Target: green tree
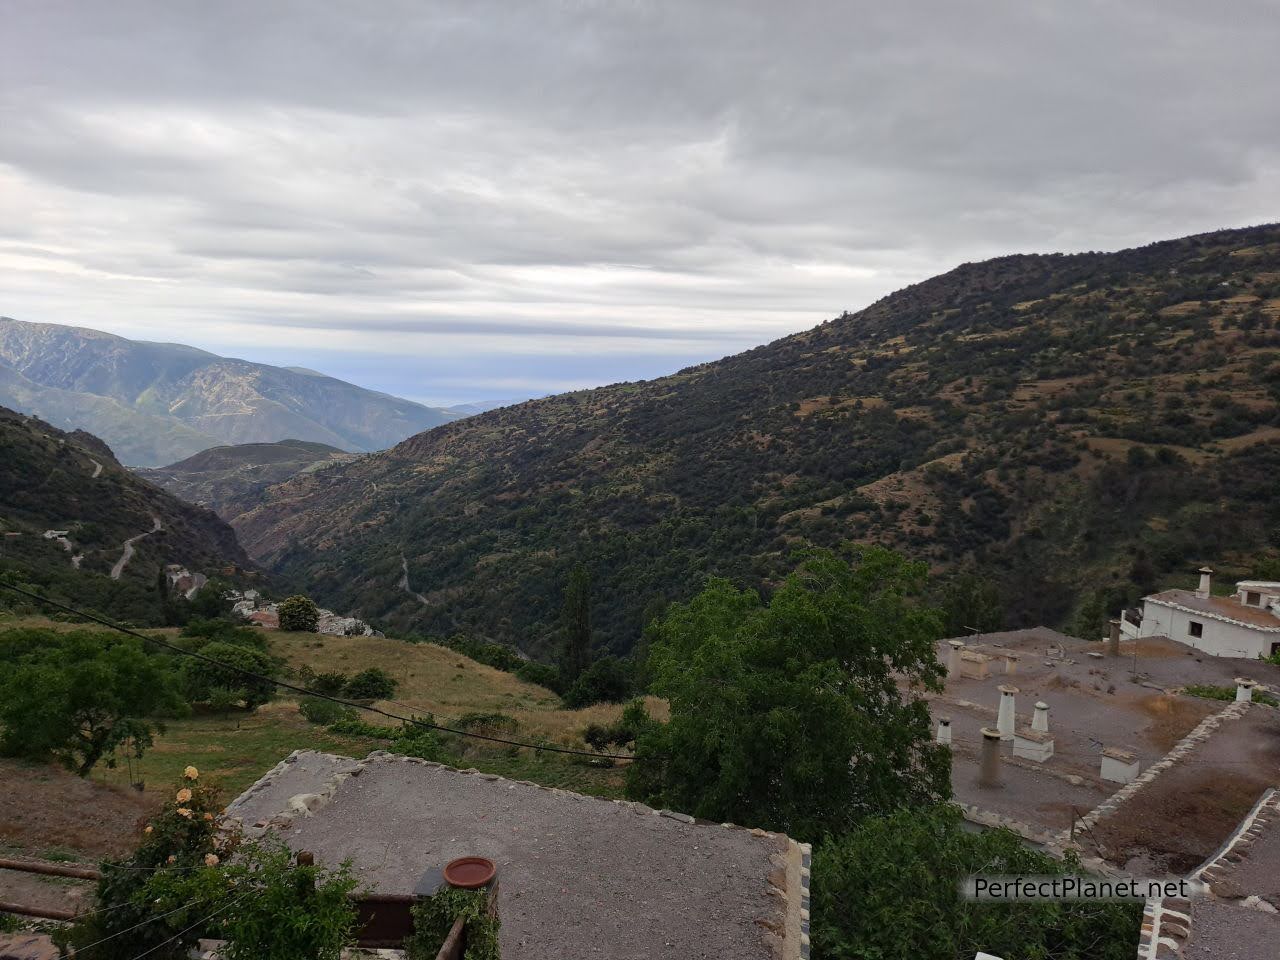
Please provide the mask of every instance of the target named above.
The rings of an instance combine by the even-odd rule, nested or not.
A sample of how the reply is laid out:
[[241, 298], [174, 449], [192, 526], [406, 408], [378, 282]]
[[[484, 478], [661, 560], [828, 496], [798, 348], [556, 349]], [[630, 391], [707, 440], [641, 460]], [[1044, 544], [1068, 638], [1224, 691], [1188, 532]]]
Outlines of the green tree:
[[959, 810], [947, 803], [928, 808], [905, 809], [888, 816], [868, 818], [854, 829], [816, 847], [813, 859], [812, 935], [815, 955], [836, 960], [954, 960], [983, 951], [1006, 957], [1021, 957], [1033, 960], [1127, 960], [1132, 956], [1143, 911], [1139, 903], [1071, 901], [1039, 904], [967, 901], [961, 894], [961, 883], [971, 875], [1054, 875], [1080, 872], [1077, 861], [1062, 862], [1028, 847], [1015, 834], [1004, 830], [975, 833], [965, 830]]
[[83, 631], [16, 630], [0, 636], [0, 752], [40, 760], [56, 758], [84, 777], [105, 757], [113, 767], [116, 750], [126, 746], [138, 757], [153, 744], [153, 733], [164, 728], [159, 718], [180, 712], [184, 706], [175, 689], [173, 672], [167, 659], [145, 651], [140, 640], [112, 633]]
[[714, 579], [688, 604], [675, 604], [655, 628], [651, 652], [652, 692], [667, 699], [671, 711], [668, 723], [638, 723], [635, 761], [627, 771], [630, 796], [711, 819], [780, 830], [806, 838], [840, 830], [864, 816], [949, 796], [949, 753], [931, 743], [929, 714], [924, 700], [900, 695], [897, 677], [923, 688], [940, 690], [942, 673], [933, 648], [941, 630], [940, 616], [914, 601], [925, 584], [926, 567], [879, 547], [857, 550], [852, 563], [828, 551], [813, 551], [765, 604], [757, 594]]
[[565, 693], [563, 698], [565, 706], [576, 709], [603, 702], [620, 703], [630, 698], [633, 686], [629, 662], [612, 656], [606, 656], [594, 661]]
[[[183, 692], [192, 703], [211, 703], [215, 700], [222, 702], [225, 698], [221, 691], [230, 690], [241, 690], [246, 708], [251, 710], [269, 701], [275, 692], [275, 685], [270, 678], [276, 674], [277, 662], [265, 652], [225, 641], [214, 641], [204, 645], [199, 652], [204, 656], [216, 660], [216, 664], [193, 658], [187, 659], [182, 666]], [[259, 674], [261, 678], [248, 674]]]
[[982, 633], [1000, 630], [1004, 622], [1004, 606], [998, 586], [992, 581], [970, 570], [965, 570], [952, 577], [943, 590], [942, 603], [945, 622], [944, 627], [945, 635], [949, 637], [966, 636], [976, 631]]
[[569, 688], [589, 666], [591, 661], [590, 574], [584, 563], [577, 563], [572, 570], [565, 589], [561, 614], [562, 643], [560, 669], [562, 681]]
[[319, 614], [317, 606], [310, 598], [300, 595], [296, 595], [288, 598], [279, 604], [278, 611], [280, 629], [290, 631], [315, 632], [318, 626]]

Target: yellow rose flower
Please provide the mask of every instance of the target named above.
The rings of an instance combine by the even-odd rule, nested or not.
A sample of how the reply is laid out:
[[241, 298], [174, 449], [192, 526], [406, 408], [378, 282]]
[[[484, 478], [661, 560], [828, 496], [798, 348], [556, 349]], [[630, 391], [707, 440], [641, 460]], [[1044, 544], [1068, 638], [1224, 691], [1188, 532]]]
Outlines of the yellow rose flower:
[[215, 867], [219, 862], [219, 858], [216, 854], [210, 853], [205, 855], [204, 861], [207, 867]]
[[147, 825], [144, 830], [144, 834], [151, 834], [153, 831], [153, 825]]
[[193, 811], [189, 808], [183, 807], [176, 810], [177, 814], [185, 818], [190, 819], [193, 815]]
[[193, 795], [191, 789], [183, 788], [177, 792], [176, 797], [177, 802], [185, 803], [191, 800]]
[[167, 859], [167, 863], [172, 864], [176, 862], [176, 855], [169, 855]]
[[198, 769], [194, 766], [186, 766], [183, 776], [187, 779], [192, 780], [196, 780], [199, 774]]
[[206, 821], [211, 821], [215, 818], [211, 812], [205, 812], [202, 818]]

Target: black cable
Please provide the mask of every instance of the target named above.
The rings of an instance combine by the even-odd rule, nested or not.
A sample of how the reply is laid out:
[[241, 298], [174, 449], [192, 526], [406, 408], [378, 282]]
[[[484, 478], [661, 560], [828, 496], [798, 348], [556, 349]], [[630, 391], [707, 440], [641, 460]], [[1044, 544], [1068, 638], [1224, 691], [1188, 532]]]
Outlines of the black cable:
[[0, 580], [0, 587], [97, 623], [130, 636], [152, 643], [176, 653], [198, 659], [213, 665], [302, 695], [326, 700], [354, 709], [363, 710], [405, 723], [465, 737], [541, 751], [600, 759], [635, 761], [635, 756], [597, 753], [547, 745], [542, 745], [481, 734], [435, 724], [412, 717], [401, 716], [379, 708], [334, 696], [311, 691], [296, 685], [222, 662], [195, 651], [188, 650], [160, 638], [148, 636], [92, 614], [82, 611]]

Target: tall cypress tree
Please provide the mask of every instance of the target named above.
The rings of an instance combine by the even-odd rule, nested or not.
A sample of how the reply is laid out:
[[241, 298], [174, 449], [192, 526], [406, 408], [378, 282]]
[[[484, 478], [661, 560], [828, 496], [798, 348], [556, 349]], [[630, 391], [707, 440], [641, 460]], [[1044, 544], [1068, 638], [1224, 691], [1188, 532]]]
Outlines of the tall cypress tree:
[[579, 561], [571, 572], [565, 589], [561, 617], [563, 635], [560, 662], [562, 678], [566, 686], [572, 684], [589, 667], [591, 656], [590, 596], [590, 576], [586, 565]]

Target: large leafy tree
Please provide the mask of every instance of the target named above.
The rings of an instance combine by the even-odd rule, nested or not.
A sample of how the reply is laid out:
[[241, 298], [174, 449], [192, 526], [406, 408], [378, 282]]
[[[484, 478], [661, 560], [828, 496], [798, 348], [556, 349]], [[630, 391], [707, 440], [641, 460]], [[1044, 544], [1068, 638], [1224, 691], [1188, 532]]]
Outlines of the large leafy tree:
[[922, 699], [900, 693], [899, 684], [939, 690], [942, 674], [933, 647], [942, 630], [939, 616], [915, 602], [925, 583], [926, 567], [878, 547], [857, 550], [849, 559], [824, 551], [810, 554], [765, 604], [757, 594], [714, 579], [691, 602], [674, 605], [654, 627], [650, 663], [652, 692], [668, 700], [671, 720], [642, 724], [635, 739], [638, 759], [629, 772], [628, 791], [634, 797], [712, 819], [785, 831], [797, 837], [815, 837], [841, 830], [866, 815], [949, 796], [949, 754], [931, 743], [929, 715]]
[[946, 803], [935, 807], [903, 810], [889, 816], [868, 818], [856, 828], [815, 848], [813, 867], [813, 942], [815, 953], [833, 960], [949, 960], [972, 957], [979, 951], [1032, 960], [1127, 960], [1132, 957], [1142, 914], [1141, 903], [1075, 901], [1037, 903], [977, 902], [964, 899], [961, 884], [971, 875], [1054, 875], [1080, 872], [1078, 862], [1064, 862], [1030, 848], [1010, 831], [969, 832], [964, 827], [960, 810]]
[[137, 757], [152, 743], [153, 733], [162, 728], [159, 718], [179, 712], [186, 706], [175, 690], [174, 673], [167, 658], [146, 652], [140, 640], [104, 632], [76, 631], [67, 633], [37, 629], [10, 631], [0, 636], [0, 752], [40, 760], [57, 757], [83, 777], [104, 757], [113, 763], [116, 751], [127, 745]]

